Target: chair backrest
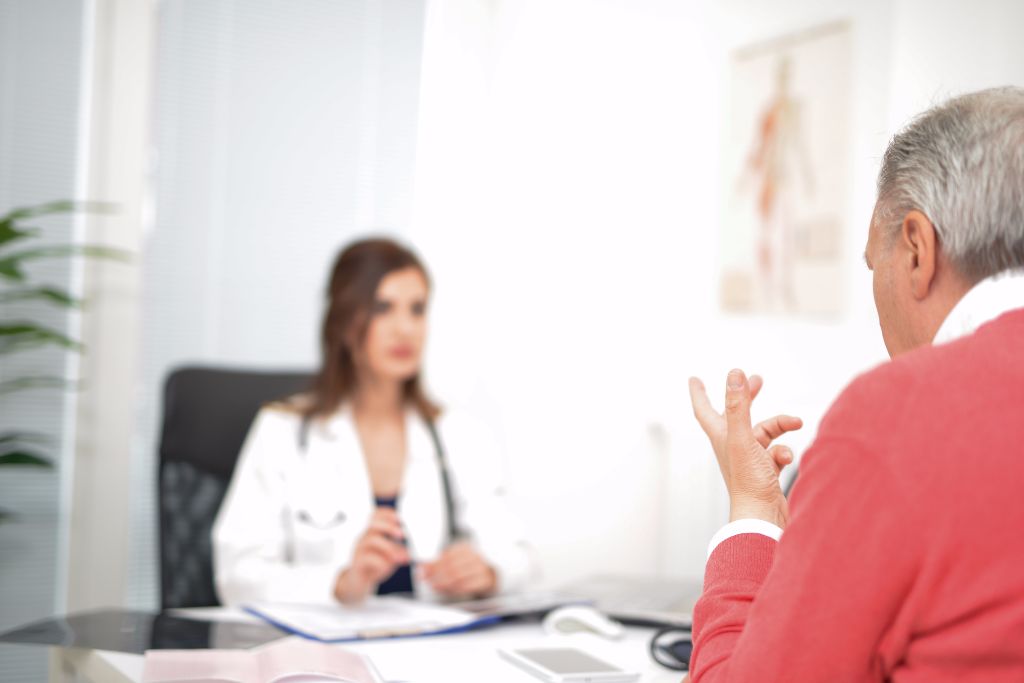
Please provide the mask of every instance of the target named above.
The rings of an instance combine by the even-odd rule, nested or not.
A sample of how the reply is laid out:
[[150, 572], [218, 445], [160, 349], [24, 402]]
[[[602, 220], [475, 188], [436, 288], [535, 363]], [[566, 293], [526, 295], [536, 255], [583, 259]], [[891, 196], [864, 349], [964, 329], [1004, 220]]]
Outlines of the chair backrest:
[[159, 450], [158, 496], [159, 514], [161, 604], [163, 609], [219, 605], [213, 581], [211, 529], [233, 472], [238, 455], [252, 421], [263, 404], [309, 388], [313, 375], [294, 372], [254, 372], [196, 367], [184, 367], [172, 371], [165, 382], [162, 429]]

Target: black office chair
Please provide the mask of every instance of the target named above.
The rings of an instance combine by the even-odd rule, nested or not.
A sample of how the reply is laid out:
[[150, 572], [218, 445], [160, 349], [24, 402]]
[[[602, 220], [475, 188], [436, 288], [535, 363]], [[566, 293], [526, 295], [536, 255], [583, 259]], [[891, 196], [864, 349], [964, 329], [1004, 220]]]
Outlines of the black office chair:
[[313, 376], [303, 373], [252, 372], [194, 367], [185, 367], [171, 371], [165, 383], [158, 480], [161, 596], [162, 609], [219, 605], [213, 581], [211, 528], [231, 478], [239, 452], [252, 421], [262, 404], [308, 389]]

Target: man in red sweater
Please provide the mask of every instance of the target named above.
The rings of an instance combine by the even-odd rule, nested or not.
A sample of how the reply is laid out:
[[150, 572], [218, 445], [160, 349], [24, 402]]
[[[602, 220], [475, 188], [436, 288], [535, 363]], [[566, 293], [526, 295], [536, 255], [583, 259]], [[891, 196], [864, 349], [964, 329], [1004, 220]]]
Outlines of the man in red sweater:
[[690, 387], [696, 416], [711, 440], [730, 495], [732, 521], [713, 538], [702, 597], [695, 607], [691, 672], [693, 683], [860, 682], [1024, 681], [1024, 88], [1000, 88], [961, 96], [924, 113], [894, 138], [884, 156], [866, 252], [882, 334], [893, 360], [857, 378], [832, 405], [802, 463], [800, 479], [788, 505], [777, 476], [793, 455], [771, 441], [800, 425], [798, 418], [779, 416], [752, 427], [749, 407], [762, 382], [735, 369], [728, 375], [724, 415], [714, 412], [698, 379]]

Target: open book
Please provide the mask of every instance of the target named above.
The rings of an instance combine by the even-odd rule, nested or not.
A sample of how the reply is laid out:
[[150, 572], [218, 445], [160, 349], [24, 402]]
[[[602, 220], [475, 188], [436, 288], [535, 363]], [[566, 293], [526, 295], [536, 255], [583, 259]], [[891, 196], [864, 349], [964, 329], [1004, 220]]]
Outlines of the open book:
[[369, 659], [338, 647], [296, 638], [286, 638], [253, 650], [151, 650], [146, 652], [142, 683], [384, 683]]

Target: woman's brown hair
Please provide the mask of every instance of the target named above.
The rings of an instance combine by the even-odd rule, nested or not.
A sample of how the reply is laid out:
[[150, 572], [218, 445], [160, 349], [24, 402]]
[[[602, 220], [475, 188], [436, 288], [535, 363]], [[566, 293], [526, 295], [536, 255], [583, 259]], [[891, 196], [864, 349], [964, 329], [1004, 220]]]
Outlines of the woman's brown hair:
[[[378, 287], [387, 274], [412, 267], [418, 269], [429, 285], [429, 275], [419, 258], [410, 250], [390, 239], [378, 238], [358, 241], [347, 246], [338, 256], [332, 269], [327, 291], [327, 310], [324, 316], [321, 334], [322, 359], [321, 366], [313, 382], [308, 403], [301, 409], [306, 420], [327, 416], [339, 408], [344, 401], [351, 398], [357, 382], [356, 368], [353, 357], [353, 347], [362, 344], [369, 326]], [[418, 373], [404, 383], [404, 398], [426, 419], [433, 420], [441, 413], [439, 407], [428, 398]]]

